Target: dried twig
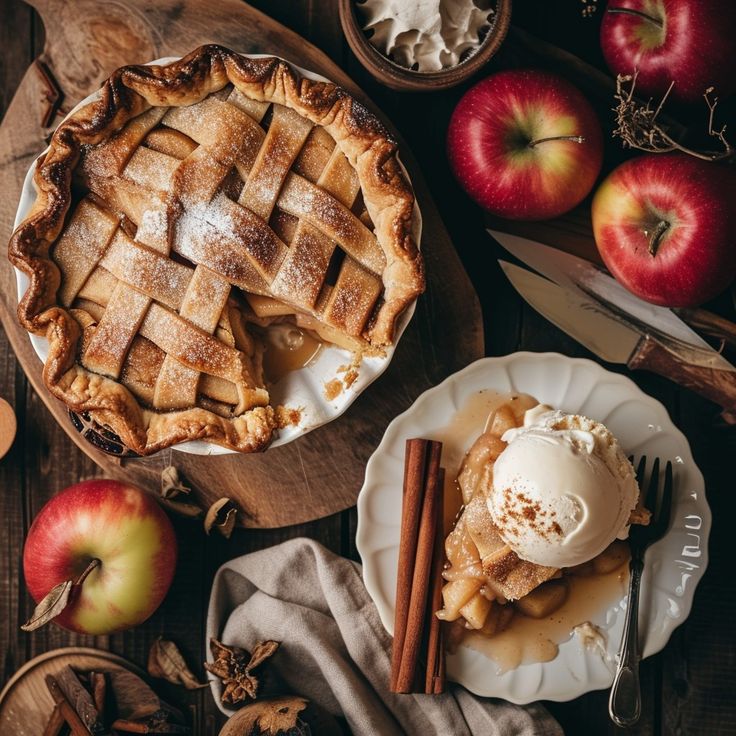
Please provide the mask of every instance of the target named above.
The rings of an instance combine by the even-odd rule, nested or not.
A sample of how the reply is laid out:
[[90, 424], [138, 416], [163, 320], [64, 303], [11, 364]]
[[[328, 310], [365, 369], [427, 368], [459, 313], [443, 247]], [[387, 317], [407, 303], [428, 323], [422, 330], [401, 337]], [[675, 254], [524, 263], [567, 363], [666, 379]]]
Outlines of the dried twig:
[[719, 98], [712, 96], [713, 88], [708, 88], [704, 93], [704, 98], [709, 111], [708, 126], [708, 134], [717, 139], [723, 147], [723, 151], [701, 151], [684, 145], [671, 137], [664, 126], [659, 123], [658, 118], [674, 86], [673, 82], [655, 109], [652, 108], [652, 99], [644, 104], [633, 98], [637, 75], [636, 71], [633, 75], [618, 75], [616, 80], [615, 109], [617, 126], [613, 132], [614, 137], [619, 137], [627, 147], [653, 153], [679, 151], [706, 161], [723, 161], [736, 157], [736, 150], [725, 137], [726, 125], [717, 130], [714, 127], [714, 117]]
[[64, 95], [48, 65], [39, 59], [36, 59], [33, 64], [34, 68], [41, 80], [43, 97], [42, 100], [44, 106], [41, 123], [41, 127], [48, 128], [52, 125], [54, 119], [57, 114], [64, 114], [68, 111], [62, 108], [62, 104], [64, 100]]

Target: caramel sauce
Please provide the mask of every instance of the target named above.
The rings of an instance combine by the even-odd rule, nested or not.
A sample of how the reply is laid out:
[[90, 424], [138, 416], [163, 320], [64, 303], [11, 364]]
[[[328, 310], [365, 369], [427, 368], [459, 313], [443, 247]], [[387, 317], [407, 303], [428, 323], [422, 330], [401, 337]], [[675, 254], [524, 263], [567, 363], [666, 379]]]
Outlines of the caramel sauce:
[[309, 333], [295, 325], [290, 323], [277, 323], [268, 327], [265, 333], [265, 347], [263, 359], [263, 366], [266, 379], [270, 384], [276, 383], [290, 372], [301, 369], [310, 363], [319, 353], [323, 344]]
[[482, 390], [470, 396], [463, 406], [456, 412], [446, 426], [433, 432], [431, 438], [443, 442], [442, 457], [442, 466], [446, 469], [444, 495], [444, 518], [445, 536], [451, 530], [463, 503], [461, 491], [457, 479], [462, 464], [469, 447], [477, 437], [485, 431], [489, 419], [497, 409], [503, 405], [508, 404], [515, 407], [515, 412], [523, 413], [540, 402], [526, 394], [515, 394], [497, 392], [492, 390]]
[[561, 644], [573, 636], [575, 627], [600, 617], [601, 613], [623, 599], [628, 585], [628, 567], [626, 562], [617, 569], [606, 574], [595, 574], [588, 576], [565, 575], [568, 585], [568, 594], [564, 604], [546, 618], [540, 619], [531, 618], [517, 611], [505, 629], [490, 637], [478, 631], [466, 630], [462, 632], [461, 643], [489, 657], [495, 663], [499, 674], [527, 663], [552, 661], [557, 655]]

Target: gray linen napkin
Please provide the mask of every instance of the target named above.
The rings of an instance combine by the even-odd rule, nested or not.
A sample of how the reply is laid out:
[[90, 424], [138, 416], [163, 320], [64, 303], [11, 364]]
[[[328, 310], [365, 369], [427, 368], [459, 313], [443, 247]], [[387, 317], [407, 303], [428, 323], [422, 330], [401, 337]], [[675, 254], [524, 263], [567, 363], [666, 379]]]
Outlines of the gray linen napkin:
[[[360, 566], [331, 552], [314, 541], [301, 538], [232, 560], [221, 567], [214, 580], [207, 620], [207, 636], [250, 650], [257, 642], [273, 638], [283, 644], [270, 664], [294, 692], [318, 703], [334, 715], [343, 715], [355, 735], [386, 736], [405, 734], [448, 736], [562, 736], [562, 730], [539, 703], [521, 707], [497, 700], [477, 698], [459, 686], [449, 685], [449, 692], [439, 696], [391, 694], [388, 690], [391, 638], [385, 630], [360, 576]], [[220, 682], [212, 683], [216, 702], [220, 705]]]

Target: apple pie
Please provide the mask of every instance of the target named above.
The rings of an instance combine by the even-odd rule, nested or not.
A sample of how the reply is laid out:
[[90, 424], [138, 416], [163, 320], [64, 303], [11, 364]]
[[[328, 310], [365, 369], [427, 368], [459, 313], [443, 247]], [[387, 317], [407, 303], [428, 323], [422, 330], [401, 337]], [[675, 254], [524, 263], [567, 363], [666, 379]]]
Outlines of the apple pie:
[[[443, 608], [438, 614], [442, 620], [460, 622], [465, 629], [478, 630], [491, 637], [508, 624], [515, 609], [534, 618], [543, 618], [561, 606], [566, 596], [565, 574], [585, 575], [609, 572], [622, 564], [628, 557], [628, 544], [617, 538], [600, 552], [583, 563], [562, 569], [554, 564], [539, 564], [520, 557], [505, 540], [492, 515], [488, 502], [493, 490], [494, 465], [507, 446], [507, 432], [521, 426], [528, 411], [539, 403], [531, 397], [519, 394], [501, 405], [492, 413], [485, 430], [476, 440], [466, 455], [457, 478], [464, 506], [445, 542], [445, 550], [448, 564], [443, 574], [446, 581], [442, 590]], [[549, 523], [541, 520], [548, 512], [540, 507], [525, 506], [519, 520], [530, 526]], [[635, 509], [627, 512], [628, 523], [648, 524], [650, 515], [638, 499]], [[505, 510], [505, 514], [514, 515], [514, 510]], [[554, 547], [555, 539], [551, 535], [550, 545]]]
[[361, 355], [378, 353], [394, 342], [397, 319], [424, 289], [423, 263], [411, 234], [415, 199], [397, 157], [397, 147], [377, 118], [339, 86], [302, 78], [288, 64], [275, 58], [247, 58], [210, 44], [167, 66], [132, 66], [119, 69], [104, 84], [98, 97], [61, 123], [34, 174], [37, 200], [9, 243], [10, 260], [30, 277], [30, 285], [18, 307], [19, 320], [28, 331], [47, 337], [50, 346], [43, 377], [49, 390], [76, 412], [85, 412], [118, 435], [128, 448], [145, 455], [179, 442], [201, 438], [244, 452], [263, 450], [289, 413], [271, 405], [262, 365], [262, 331], [275, 323], [291, 322], [329, 343]]

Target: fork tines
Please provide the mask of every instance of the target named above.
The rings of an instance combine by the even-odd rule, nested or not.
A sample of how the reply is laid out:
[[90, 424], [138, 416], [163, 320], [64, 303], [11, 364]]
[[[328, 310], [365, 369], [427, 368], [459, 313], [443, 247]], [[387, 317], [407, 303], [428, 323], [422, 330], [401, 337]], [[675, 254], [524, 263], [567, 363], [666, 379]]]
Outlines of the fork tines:
[[[663, 487], [661, 497], [658, 504], [658, 491], [660, 484], [660, 457], [654, 459], [650, 473], [644, 502], [644, 506], [652, 513], [652, 522], [647, 526], [640, 526], [632, 527], [632, 531], [639, 541], [649, 544], [661, 538], [666, 532], [669, 527], [672, 507], [673, 489], [673, 468], [671, 460], [666, 462]], [[647, 456], [641, 456], [636, 471], [636, 478], [642, 491], [645, 486], [645, 474], [647, 463]]]

